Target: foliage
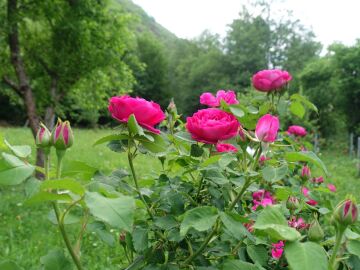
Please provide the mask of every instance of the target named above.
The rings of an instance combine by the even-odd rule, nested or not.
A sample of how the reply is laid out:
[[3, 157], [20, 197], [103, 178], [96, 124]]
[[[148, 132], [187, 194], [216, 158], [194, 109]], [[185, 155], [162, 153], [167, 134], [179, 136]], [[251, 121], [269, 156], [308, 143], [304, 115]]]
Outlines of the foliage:
[[[48, 169], [47, 162], [44, 169], [36, 168], [46, 173], [46, 181], [41, 184], [27, 174], [13, 174], [14, 186], [20, 182], [31, 183], [31, 191], [28, 195], [27, 204], [46, 204], [53, 207], [53, 222], [58, 226], [70, 254], [78, 269], [82, 269], [81, 242], [86, 233], [85, 228], [91, 227], [104, 242], [111, 246], [114, 242], [108, 228], [119, 230], [119, 238], [129, 269], [188, 269], [192, 267], [214, 269], [298, 269], [310, 269], [338, 269], [339, 263], [352, 267], [356, 258], [345, 256], [350, 253], [357, 257], [358, 234], [358, 223], [342, 230], [340, 224], [336, 225], [336, 246], [331, 240], [334, 235], [330, 219], [334, 206], [332, 200], [334, 195], [324, 186], [300, 175], [303, 164], [319, 169], [326, 179], [328, 172], [323, 163], [311, 150], [301, 150], [303, 146], [309, 147], [305, 138], [294, 138], [281, 131], [275, 142], [263, 143], [253, 136], [253, 125], [265, 113], [278, 114], [278, 105], [284, 103], [289, 113], [294, 113], [291, 109], [292, 102], [298, 102], [303, 109], [315, 110], [314, 105], [298, 94], [290, 96], [290, 102], [285, 95], [273, 99], [270, 93], [261, 100], [253, 101], [251, 105], [229, 105], [222, 101], [221, 108], [227, 112], [235, 111], [238, 121], [244, 123], [246, 139], [238, 137], [227, 141], [237, 147], [238, 153], [218, 153], [209, 145], [196, 142], [183, 132], [183, 125], [174, 111], [168, 111], [175, 117], [167, 119], [167, 131], [159, 135], [149, 132], [138, 124], [134, 115], [130, 116], [127, 124], [122, 124], [109, 136], [101, 138], [94, 145], [106, 144], [119, 156], [124, 155], [128, 158], [130, 174], [117, 170], [110, 175], [99, 174], [94, 167], [78, 162], [72, 162], [62, 168], [63, 149], [57, 149], [58, 164], [56, 170]], [[4, 143], [0, 173], [27, 163], [29, 148]], [[134, 160], [141, 156], [158, 159], [160, 167], [149, 179], [140, 178]], [[325, 232], [325, 238], [321, 239], [321, 244], [309, 241], [306, 227], [314, 218], [318, 219]], [[68, 265], [67, 258], [58, 250], [53, 250], [39, 261], [44, 265]], [[286, 209], [286, 201], [290, 195], [297, 197], [300, 202], [297, 208]], [[274, 255], [274, 249], [278, 241], [284, 241], [284, 255]], [[79, 235], [71, 239], [68, 234], [70, 223], [79, 229]], [[337, 253], [344, 235], [348, 248]], [[293, 224], [294, 220], [304, 220], [304, 228]], [[271, 203], [263, 201], [265, 194], [271, 198]], [[317, 201], [318, 205], [308, 204], [310, 198]], [[261, 154], [269, 158], [259, 163]], [[329, 265], [327, 253], [332, 255]]]

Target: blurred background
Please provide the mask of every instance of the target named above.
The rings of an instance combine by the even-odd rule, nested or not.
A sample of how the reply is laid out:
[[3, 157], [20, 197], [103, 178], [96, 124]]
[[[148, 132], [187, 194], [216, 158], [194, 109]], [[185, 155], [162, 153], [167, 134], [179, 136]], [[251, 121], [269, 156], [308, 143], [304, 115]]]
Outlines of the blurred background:
[[57, 115], [71, 120], [74, 125], [85, 127], [105, 126], [110, 122], [107, 106], [109, 96], [127, 93], [156, 101], [165, 109], [171, 98], [175, 100], [179, 111], [186, 116], [198, 109], [199, 94], [206, 91], [214, 92], [219, 89], [232, 89], [241, 94], [251, 93], [250, 80], [253, 73], [262, 69], [281, 68], [289, 71], [294, 77], [290, 87], [290, 92], [300, 91], [319, 107], [320, 115], [308, 115], [301, 123], [316, 129], [324, 139], [339, 134], [360, 133], [360, 42], [356, 39], [360, 37], [359, 19], [357, 11], [360, 4], [355, 0], [335, 1], [305, 1], [285, 0], [281, 1], [203, 0], [133, 0], [67, 0], [44, 1], [22, 0], [0, 0], [0, 125], [5, 126], [34, 126], [40, 119], [51, 127]]

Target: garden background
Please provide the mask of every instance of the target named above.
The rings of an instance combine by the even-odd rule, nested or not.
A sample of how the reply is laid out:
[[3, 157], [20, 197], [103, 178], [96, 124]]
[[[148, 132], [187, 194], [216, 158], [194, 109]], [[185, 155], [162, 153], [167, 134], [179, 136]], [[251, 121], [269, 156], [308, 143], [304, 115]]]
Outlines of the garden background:
[[[259, 70], [277, 67], [287, 70], [294, 76], [289, 89], [290, 94], [299, 91], [318, 107], [319, 113], [306, 113], [299, 109], [294, 109], [297, 113], [296, 123], [316, 132], [308, 135], [319, 148], [318, 154], [323, 160], [331, 174], [330, 179], [337, 187], [339, 200], [349, 193], [360, 199], [359, 191], [358, 162], [356, 158], [356, 139], [360, 134], [360, 41], [352, 46], [337, 43], [325, 48], [317, 41], [314, 33], [295, 18], [287, 13], [274, 17], [269, 2], [255, 1], [239, 10], [239, 17], [232, 22], [224, 39], [208, 31], [191, 40], [179, 38], [160, 25], [133, 2], [126, 0], [101, 1], [89, 0], [50, 1], [0, 0], [0, 136], [5, 138], [12, 144], [33, 144], [31, 133], [42, 119], [50, 128], [58, 117], [70, 120], [75, 129], [75, 142], [65, 161], [65, 166], [69, 160], [79, 160], [100, 168], [105, 174], [114, 168], [127, 168], [125, 160], [121, 160], [118, 155], [105, 148], [88, 148], [98, 138], [111, 133], [114, 124], [107, 110], [108, 99], [112, 96], [127, 93], [157, 102], [165, 109], [172, 98], [184, 118], [200, 108], [198, 100], [201, 93], [207, 91], [214, 92], [219, 89], [234, 89], [240, 102], [254, 96], [249, 78]], [[29, 206], [19, 203], [26, 195], [23, 187], [0, 187], [0, 242], [3, 247], [0, 252], [0, 257], [21, 261], [24, 269], [37, 269], [39, 254], [45, 255], [50, 247], [58, 245], [62, 242], [56, 231], [48, 229], [48, 211], [46, 206]], [[116, 259], [122, 248], [114, 242], [111, 250], [95, 235], [89, 234], [83, 243], [87, 260], [98, 269]], [[140, 172], [145, 179], [159, 165], [145, 159], [140, 161]], [[352, 133], [354, 137], [352, 154], [348, 136]], [[295, 120], [288, 119], [283, 128]], [[47, 242], [41, 236], [48, 233]]]

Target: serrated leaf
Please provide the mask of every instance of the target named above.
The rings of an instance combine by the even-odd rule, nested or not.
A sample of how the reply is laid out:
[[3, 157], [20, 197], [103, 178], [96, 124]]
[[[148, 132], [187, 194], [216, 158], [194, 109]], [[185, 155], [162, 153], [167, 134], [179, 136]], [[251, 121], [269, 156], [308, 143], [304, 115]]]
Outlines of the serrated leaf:
[[328, 270], [328, 263], [327, 256], [324, 249], [319, 245], [313, 242], [307, 242], [303, 243], [297, 242], [286, 242], [285, 247], [285, 255], [288, 262], [292, 270]]
[[22, 158], [26, 158], [26, 157], [30, 156], [31, 152], [31, 147], [27, 145], [15, 146], [11, 145], [7, 140], [4, 140], [4, 142], [6, 145], [13, 153], [15, 155], [18, 157]]
[[291, 102], [290, 107], [290, 109], [291, 113], [299, 117], [299, 118], [303, 118], [305, 114], [305, 109], [301, 103], [301, 102], [294, 101], [296, 102]]
[[243, 224], [246, 220], [244, 220], [244, 218], [238, 216], [237, 214], [231, 213], [220, 212], [220, 216], [221, 220], [225, 227], [230, 233], [230, 234], [238, 240], [240, 240], [244, 238], [245, 237], [249, 238], [251, 241], [255, 241], [254, 236], [247, 230]]
[[52, 201], [72, 201], [72, 198], [67, 194], [61, 194], [51, 193], [43, 191], [40, 191], [26, 201], [26, 204], [32, 204], [45, 202]]
[[68, 190], [74, 193], [82, 196], [85, 192], [85, 188], [78, 182], [73, 179], [62, 179], [58, 180], [50, 180], [42, 182], [40, 189], [44, 191], [48, 189], [64, 190]]
[[98, 169], [84, 162], [80, 161], [71, 161], [65, 165], [63, 170], [62, 171], [62, 176], [65, 177], [78, 177], [82, 179], [80, 180], [91, 180], [91, 179], [98, 170]]
[[148, 230], [144, 228], [138, 227], [136, 227], [133, 232], [132, 235], [133, 245], [136, 252], [141, 253], [147, 249], [148, 247]]
[[110, 226], [128, 231], [132, 230], [135, 208], [135, 201], [132, 197], [126, 196], [115, 198], [108, 198], [104, 197], [96, 192], [87, 192], [85, 195], [85, 201], [87, 206], [90, 210], [90, 213], [101, 220], [109, 224]]
[[2, 153], [3, 158], [0, 162], [0, 185], [17, 185], [21, 183], [31, 176], [33, 173], [35, 169], [35, 167], [29, 164], [24, 162], [17, 157], [6, 153]]
[[271, 237], [274, 241], [283, 240], [294, 241], [300, 238], [301, 236], [299, 232], [293, 228], [289, 227], [286, 219], [278, 207], [274, 206], [267, 206], [260, 212], [256, 221], [254, 225], [254, 229], [263, 231]]
[[205, 231], [211, 228], [214, 224], [218, 216], [217, 210], [215, 207], [207, 206], [203, 206], [195, 208], [194, 208], [186, 212], [183, 220], [180, 227], [180, 234], [181, 236], [185, 236], [189, 229], [192, 228], [198, 231]]
[[346, 245], [348, 252], [359, 257], [360, 259], [360, 241], [358, 240], [349, 240]]
[[303, 151], [301, 152], [289, 152], [285, 153], [285, 159], [290, 162], [302, 161], [303, 162], [308, 162], [312, 163], [321, 169], [322, 169], [325, 174], [328, 175], [328, 172], [326, 167], [322, 161], [318, 158], [316, 154], [310, 151]]
[[274, 183], [281, 180], [285, 177], [288, 172], [288, 168], [287, 165], [283, 165], [279, 167], [276, 167], [268, 166], [262, 169], [262, 174], [264, 179], [268, 182]]
[[108, 142], [116, 140], [124, 140], [129, 138], [129, 136], [125, 134], [111, 134], [113, 135], [109, 135], [101, 138], [96, 141], [93, 145], [94, 146], [95, 146]]

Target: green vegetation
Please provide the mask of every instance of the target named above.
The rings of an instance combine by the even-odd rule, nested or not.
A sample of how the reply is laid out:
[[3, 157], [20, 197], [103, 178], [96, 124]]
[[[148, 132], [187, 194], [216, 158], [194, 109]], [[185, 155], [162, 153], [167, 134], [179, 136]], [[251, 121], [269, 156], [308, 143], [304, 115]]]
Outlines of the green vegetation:
[[[23, 187], [1, 187], [0, 192], [0, 243], [2, 247], [0, 254], [0, 259], [8, 258], [18, 262], [25, 270], [38, 269], [40, 263], [39, 258], [47, 254], [52, 247], [64, 247], [62, 240], [56, 226], [52, 225], [47, 218], [51, 208], [47, 205], [39, 205], [29, 206], [20, 202], [25, 200], [25, 191]], [[96, 148], [89, 147], [99, 138], [111, 133], [111, 130], [84, 130], [74, 129], [75, 143], [66, 157], [65, 164], [71, 159], [83, 161], [93, 166], [99, 165], [99, 169], [107, 173], [116, 168], [127, 168], [126, 157], [122, 154], [112, 152], [104, 145], [96, 146]], [[333, 183], [337, 186], [337, 195], [338, 200], [349, 193], [355, 195], [360, 202], [360, 196], [357, 192], [360, 188], [360, 182], [356, 175], [356, 167], [354, 161], [348, 157], [344, 148], [339, 146], [322, 152], [320, 156], [327, 166], [331, 176], [326, 182]], [[119, 232], [112, 231], [115, 240], [114, 247], [108, 246], [93, 233], [87, 231], [82, 247], [85, 265], [86, 269], [107, 269], [119, 269], [113, 262], [120, 262], [123, 257], [121, 246], [116, 242]], [[4, 135], [12, 144], [25, 144], [34, 145], [31, 136], [30, 130], [22, 128], [0, 128], [0, 134]], [[135, 165], [140, 172], [141, 178], [151, 175], [153, 171], [160, 168], [160, 163], [155, 159], [146, 158], [139, 156]], [[314, 171], [314, 175], [320, 172]]]
[[[0, 192], [0, 244], [3, 247], [0, 252], [0, 260], [5, 258], [14, 260], [27, 270], [35, 269], [39, 269], [40, 261], [40, 257], [46, 255], [50, 249], [57, 247], [64, 248], [63, 241], [56, 227], [50, 223], [48, 217], [51, 207], [48, 205], [27, 205], [19, 202], [25, 201], [25, 193], [24, 186], [20, 187], [1, 187]], [[127, 169], [126, 157], [122, 154], [112, 152], [104, 145], [97, 146], [92, 148], [91, 146], [95, 141], [101, 137], [111, 134], [111, 130], [83, 130], [75, 129], [74, 133], [76, 141], [64, 161], [64, 166], [67, 166], [71, 159], [85, 162], [90, 165], [99, 167], [102, 172], [107, 173], [117, 168], [122, 168]], [[114, 238], [114, 246], [108, 246], [93, 233], [88, 231], [83, 241], [84, 259], [86, 269], [101, 269], [105, 266], [109, 269], [118, 269], [115, 263], [120, 263], [124, 258], [122, 249], [117, 240], [120, 232], [112, 231]], [[4, 135], [7, 140], [13, 144], [23, 144], [34, 145], [30, 130], [22, 128], [0, 128], [0, 135]], [[144, 156], [140, 156], [137, 160], [137, 170], [141, 172], [141, 176], [145, 177], [160, 168], [160, 163], [156, 159], [150, 160]], [[72, 236], [75, 236], [76, 231], [72, 231]], [[55, 161], [55, 156], [51, 159]]]

